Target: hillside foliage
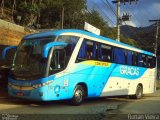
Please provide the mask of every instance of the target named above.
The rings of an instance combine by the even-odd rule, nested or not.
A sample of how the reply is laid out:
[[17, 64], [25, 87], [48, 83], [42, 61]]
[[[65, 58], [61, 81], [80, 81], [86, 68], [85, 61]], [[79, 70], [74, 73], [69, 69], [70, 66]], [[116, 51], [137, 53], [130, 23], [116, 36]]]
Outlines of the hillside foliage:
[[[84, 25], [84, 22], [87, 22], [100, 29], [101, 29], [101, 35], [107, 37], [114, 39], [117, 37], [116, 28], [113, 28], [109, 27], [107, 22], [100, 16], [98, 12], [94, 10], [90, 11], [87, 10], [86, 1], [87, 0], [0, 0], [1, 10], [1, 16], [4, 17], [2, 16], [6, 13], [2, 10], [6, 8], [11, 10], [10, 14], [13, 14], [11, 15], [12, 19], [12, 22], [23, 26], [30, 27], [36, 29], [61, 29], [62, 27], [62, 12], [64, 8], [64, 17], [63, 28], [66, 29], [74, 28], [75, 29], [83, 29]], [[125, 37], [121, 34], [121, 41], [128, 44], [135, 46], [138, 46], [137, 42], [132, 39]]]

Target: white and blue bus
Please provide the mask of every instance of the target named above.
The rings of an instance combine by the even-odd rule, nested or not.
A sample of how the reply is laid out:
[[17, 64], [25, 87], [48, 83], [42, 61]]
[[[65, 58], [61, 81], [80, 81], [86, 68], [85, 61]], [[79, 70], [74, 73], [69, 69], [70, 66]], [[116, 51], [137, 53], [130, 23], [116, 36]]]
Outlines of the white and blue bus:
[[[66, 99], [71, 100], [74, 105], [80, 105], [85, 98], [99, 97], [110, 96], [127, 95], [132, 96], [137, 99], [142, 97], [143, 94], [152, 93], [156, 90], [156, 58], [155, 54], [145, 51], [139, 49], [129, 45], [107, 38], [88, 32], [81, 30], [68, 29], [64, 30], [57, 30], [42, 32], [25, 36], [21, 41], [17, 48], [11, 69], [8, 78], [8, 92], [11, 96], [33, 100], [47, 101], [56, 100], [62, 100]], [[16, 48], [12, 46], [7, 48], [3, 52], [3, 59], [6, 53], [9, 49]]]

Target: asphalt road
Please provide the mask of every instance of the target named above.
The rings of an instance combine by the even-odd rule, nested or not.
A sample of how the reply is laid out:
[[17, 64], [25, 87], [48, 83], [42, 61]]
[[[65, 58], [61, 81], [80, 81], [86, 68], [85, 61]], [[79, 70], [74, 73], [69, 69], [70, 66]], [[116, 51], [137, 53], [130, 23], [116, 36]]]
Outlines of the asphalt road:
[[101, 120], [106, 119], [110, 119], [115, 120], [119, 119], [126, 120], [130, 119], [135, 120], [135, 119], [140, 120], [160, 120], [160, 90], [157, 90], [155, 93], [146, 95], [141, 99], [128, 102], [125, 103], [120, 105], [119, 108], [111, 111], [106, 112], [103, 119]]
[[[148, 95], [139, 100], [128, 99], [127, 97], [102, 98], [86, 100], [81, 106], [73, 106], [69, 105], [67, 101], [61, 101], [43, 102], [39, 102], [23, 100], [9, 97], [4, 93], [0, 95], [0, 119], [6, 120], [4, 119], [6, 118], [10, 118], [7, 120], [11, 120], [11, 118], [17, 120], [32, 119], [36, 120], [52, 119], [54, 118], [58, 120], [59, 119], [66, 119], [71, 120], [69, 119], [78, 120], [98, 120], [113, 119], [118, 120], [116, 119], [121, 119], [125, 120], [126, 119], [132, 118], [134, 117], [130, 115], [139, 114], [156, 114], [156, 113], [160, 115], [160, 91], [159, 89], [156, 93]], [[160, 120], [160, 116], [159, 119], [157, 120]]]

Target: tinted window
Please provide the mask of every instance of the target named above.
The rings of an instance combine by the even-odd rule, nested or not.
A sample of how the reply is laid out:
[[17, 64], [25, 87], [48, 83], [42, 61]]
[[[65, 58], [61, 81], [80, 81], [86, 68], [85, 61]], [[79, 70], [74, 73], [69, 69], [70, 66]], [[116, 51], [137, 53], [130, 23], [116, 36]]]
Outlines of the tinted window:
[[142, 54], [143, 67], [147, 67], [147, 59], [146, 55]]
[[52, 74], [62, 71], [64, 68], [65, 70], [66, 64], [65, 63], [65, 59], [66, 53], [64, 49], [58, 49], [54, 51], [52, 55], [50, 67], [49, 70], [51, 75]]
[[94, 43], [91, 41], [86, 41], [86, 52], [85, 50], [86, 54], [86, 59], [89, 60], [94, 59], [93, 53], [94, 51]]
[[95, 42], [88, 40], [85, 39], [82, 43], [81, 47], [79, 51], [78, 57], [76, 62], [78, 62], [86, 60], [97, 60], [98, 58], [98, 44]]
[[138, 66], [142, 67], [143, 65], [142, 54], [138, 54]]
[[144, 67], [148, 67], [152, 68], [156, 66], [156, 58], [151, 56], [147, 56], [147, 55], [135, 52], [121, 48], [119, 48], [104, 44], [96, 42], [90, 40], [84, 39], [84, 41], [83, 41], [80, 49], [79, 52], [76, 62], [78, 62], [86, 60], [97, 60], [109, 62], [113, 62], [112, 61], [119, 64], [130, 65]]
[[59, 42], [65, 42], [69, 44], [65, 47], [66, 54], [66, 58], [65, 59], [66, 65], [68, 63], [74, 49], [79, 39], [79, 37], [66, 35], [61, 35], [63, 36], [59, 36], [57, 40]]
[[148, 63], [147, 61], [148, 65], [149, 68], [154, 68], [156, 65], [156, 58], [151, 56], [148, 56], [147, 59]]
[[114, 51], [114, 62], [117, 63], [121, 64], [125, 64], [125, 51], [123, 49], [119, 48], [115, 48]]
[[132, 65], [132, 52], [130, 51], [125, 51], [127, 52], [126, 56], [127, 54], [126, 59], [127, 57], [127, 63], [128, 65]]
[[112, 59], [112, 50], [111, 46], [106, 45], [102, 44], [100, 46], [100, 60], [105, 61], [109, 61], [109, 63]]
[[138, 66], [138, 54], [136, 52], [132, 52], [132, 65], [136, 66], [137, 64]]

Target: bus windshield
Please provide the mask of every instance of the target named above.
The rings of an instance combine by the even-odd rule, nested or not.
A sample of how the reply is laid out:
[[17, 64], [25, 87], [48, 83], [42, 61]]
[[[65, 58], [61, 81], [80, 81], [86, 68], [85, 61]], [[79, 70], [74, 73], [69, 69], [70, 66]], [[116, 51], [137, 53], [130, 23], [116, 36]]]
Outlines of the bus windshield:
[[[61, 36], [49, 38], [45, 38], [37, 39], [39, 38], [34, 39], [22, 40], [17, 50], [14, 60], [11, 70], [10, 75], [13, 79], [20, 80], [33, 80], [44, 77], [47, 75], [48, 76], [47, 70], [50, 73], [54, 74], [56, 73], [63, 70], [67, 65], [74, 49], [78, 41], [79, 37], [71, 36], [67, 35], [63, 35]], [[51, 58], [53, 63], [48, 63], [48, 59], [51, 59], [48, 57], [49, 58], [44, 58], [43, 55], [44, 47], [47, 43], [54, 42], [52, 41], [62, 42], [66, 42], [67, 44], [68, 45], [64, 47], [62, 51], [55, 51]], [[50, 64], [50, 70], [48, 70], [48, 64]], [[63, 56], [65, 52], [65, 58], [62, 57], [62, 54]], [[59, 66], [54, 66], [52, 65], [57, 65]]]
[[11, 71], [11, 76], [18, 80], [30, 80], [39, 78], [44, 76], [47, 63], [47, 59], [43, 58], [43, 51], [44, 45], [50, 42], [54, 41], [54, 38], [44, 38], [42, 39], [36, 39], [26, 40], [22, 40], [19, 46], [15, 57], [14, 60]]

